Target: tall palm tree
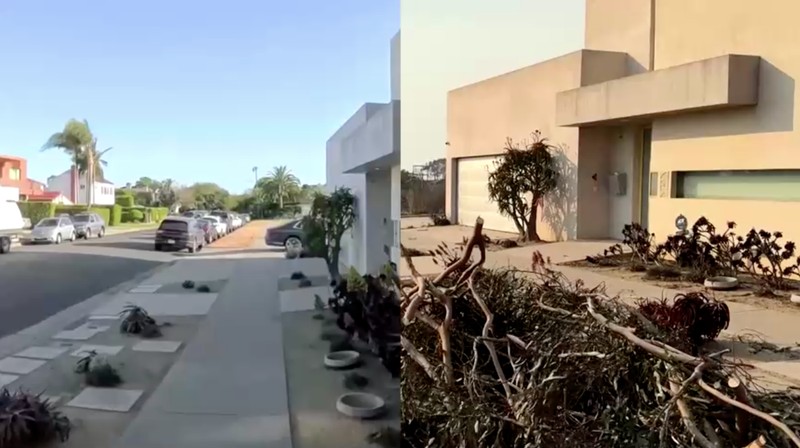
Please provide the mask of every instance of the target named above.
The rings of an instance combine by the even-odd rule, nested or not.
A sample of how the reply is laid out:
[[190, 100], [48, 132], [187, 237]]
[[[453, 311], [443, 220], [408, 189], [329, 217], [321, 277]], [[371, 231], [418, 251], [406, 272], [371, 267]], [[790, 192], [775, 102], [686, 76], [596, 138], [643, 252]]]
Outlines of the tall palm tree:
[[300, 191], [300, 180], [285, 166], [279, 166], [274, 168], [268, 175], [264, 184], [265, 189], [272, 190], [267, 192], [273, 194], [278, 202], [280, 210], [284, 208], [284, 199], [290, 198]]
[[[87, 174], [87, 202], [90, 207], [93, 202], [93, 190], [95, 177], [103, 178], [103, 168], [108, 163], [101, 157], [113, 148], [108, 148], [102, 151], [97, 152], [97, 139], [93, 134], [87, 120], [80, 121], [75, 119], [70, 119], [61, 132], [54, 133], [43, 146], [42, 151], [57, 148], [64, 150], [72, 160], [73, 166], [80, 174]], [[76, 184], [74, 186], [76, 193], [79, 189], [79, 181], [76, 176]]]

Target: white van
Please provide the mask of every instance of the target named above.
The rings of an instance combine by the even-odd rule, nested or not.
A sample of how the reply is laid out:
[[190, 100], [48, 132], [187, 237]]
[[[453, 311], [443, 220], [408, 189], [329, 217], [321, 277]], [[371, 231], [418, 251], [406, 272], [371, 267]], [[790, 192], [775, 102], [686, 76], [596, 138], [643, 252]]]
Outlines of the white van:
[[16, 201], [0, 201], [0, 254], [4, 254], [10, 252], [13, 238], [18, 236], [25, 226], [25, 222], [18, 205]]

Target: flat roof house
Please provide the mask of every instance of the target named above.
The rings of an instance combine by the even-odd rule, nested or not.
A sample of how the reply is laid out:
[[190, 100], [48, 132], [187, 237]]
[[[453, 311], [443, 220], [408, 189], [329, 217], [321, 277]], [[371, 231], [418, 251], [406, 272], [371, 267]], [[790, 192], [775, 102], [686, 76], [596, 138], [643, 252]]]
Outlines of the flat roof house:
[[624, 223], [640, 222], [661, 238], [674, 232], [676, 216], [683, 215], [691, 222], [703, 215], [720, 227], [727, 221], [737, 221], [740, 234], [752, 227], [783, 231], [789, 241], [800, 237], [800, 133], [797, 129], [795, 78], [800, 75], [800, 51], [794, 43], [800, 35], [796, 20], [800, 4], [792, 0], [774, 0], [757, 4], [747, 0], [586, 0], [585, 49], [448, 92], [447, 140], [447, 212], [454, 219], [469, 226], [479, 214], [489, 229], [515, 231], [514, 225], [488, 200], [487, 177], [493, 161], [502, 153], [506, 137], [521, 141], [537, 130], [559, 147], [562, 177], [558, 192], [547, 199], [539, 216], [540, 236], [549, 240], [619, 238]]

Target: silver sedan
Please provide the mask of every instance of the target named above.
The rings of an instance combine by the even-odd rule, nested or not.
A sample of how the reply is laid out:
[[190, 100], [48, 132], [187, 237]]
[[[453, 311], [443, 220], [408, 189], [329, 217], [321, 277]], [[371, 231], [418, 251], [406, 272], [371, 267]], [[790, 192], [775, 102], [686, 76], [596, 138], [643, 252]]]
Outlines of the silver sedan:
[[56, 217], [52, 218], [45, 218], [38, 222], [33, 228], [29, 237], [25, 239], [25, 242], [32, 243], [52, 243], [59, 244], [63, 241], [75, 241], [76, 235], [74, 225], [70, 218], [66, 217]]

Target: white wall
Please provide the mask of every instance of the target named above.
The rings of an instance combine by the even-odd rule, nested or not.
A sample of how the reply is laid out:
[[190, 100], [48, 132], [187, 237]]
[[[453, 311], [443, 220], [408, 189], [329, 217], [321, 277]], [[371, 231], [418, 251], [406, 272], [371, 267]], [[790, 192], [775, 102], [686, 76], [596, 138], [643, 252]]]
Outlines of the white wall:
[[400, 234], [401, 222], [401, 168], [399, 164], [392, 167], [391, 172], [391, 217], [393, 226], [392, 262], [399, 264], [401, 254], [400, 249], [401, 236]]
[[113, 205], [115, 201], [114, 185], [109, 183], [102, 183], [96, 182], [94, 188], [93, 203], [96, 205]]
[[401, 27], [402, 33], [400, 89], [402, 93], [402, 168], [409, 170], [414, 166], [444, 157], [446, 137], [446, 94], [450, 90], [583, 48], [584, 37], [584, 0], [504, 0], [500, 1], [472, 0], [401, 0]]
[[59, 192], [68, 199], [72, 200], [71, 195], [71, 183], [69, 171], [60, 175], [52, 177], [47, 180], [46, 190], [52, 192]]
[[362, 220], [366, 225], [365, 258], [366, 272], [373, 273], [380, 273], [383, 266], [391, 260], [393, 240], [393, 225], [391, 217], [392, 204], [390, 200], [392, 190], [391, 185], [392, 176], [390, 170], [369, 171], [365, 176], [366, 180], [366, 200], [364, 206], [364, 214]]
[[15, 202], [19, 201], [19, 189], [16, 187], [0, 186], [0, 202], [4, 202], [11, 201]]

